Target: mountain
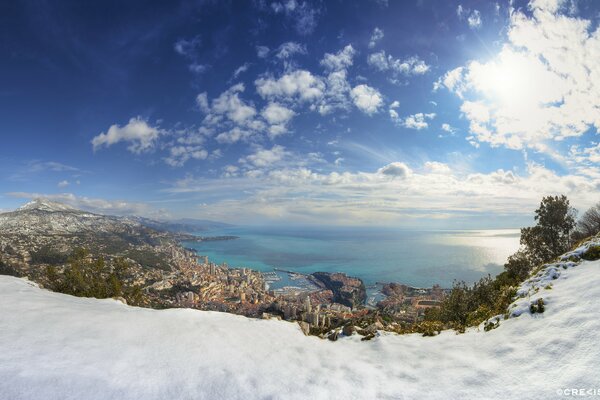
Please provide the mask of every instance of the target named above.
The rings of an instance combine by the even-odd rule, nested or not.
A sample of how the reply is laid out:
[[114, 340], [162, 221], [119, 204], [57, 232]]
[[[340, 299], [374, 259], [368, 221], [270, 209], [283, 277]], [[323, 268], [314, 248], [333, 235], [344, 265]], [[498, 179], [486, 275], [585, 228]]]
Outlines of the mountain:
[[[303, 335], [297, 324], [282, 321], [249, 319], [231, 314], [182, 309], [157, 311], [126, 306], [116, 301], [79, 298], [45, 291], [26, 280], [0, 276], [0, 392], [3, 398], [24, 400], [45, 398], [126, 399], [308, 399], [549, 399], [572, 396], [574, 388], [597, 393], [598, 375], [596, 366], [600, 361], [598, 302], [600, 295], [600, 260], [584, 261], [591, 249], [600, 249], [600, 239], [592, 239], [554, 263], [543, 266], [520, 287], [507, 319], [501, 318], [500, 326], [487, 332], [480, 326], [462, 334], [446, 331], [435, 337], [382, 333], [370, 341], [364, 341], [355, 333], [333, 342]], [[546, 305], [542, 313], [532, 307], [540, 300]]]
[[102, 215], [76, 209], [67, 205], [42, 199], [38, 199], [28, 203], [14, 211], [0, 214], [0, 261], [10, 266], [20, 274], [35, 275], [37, 265], [56, 264], [64, 263], [71, 252], [78, 247], [86, 248], [94, 255], [102, 255], [106, 257], [126, 257], [136, 262], [142, 267], [168, 270], [172, 268], [171, 254], [178, 246], [176, 237], [170, 233], [153, 229], [132, 219]]

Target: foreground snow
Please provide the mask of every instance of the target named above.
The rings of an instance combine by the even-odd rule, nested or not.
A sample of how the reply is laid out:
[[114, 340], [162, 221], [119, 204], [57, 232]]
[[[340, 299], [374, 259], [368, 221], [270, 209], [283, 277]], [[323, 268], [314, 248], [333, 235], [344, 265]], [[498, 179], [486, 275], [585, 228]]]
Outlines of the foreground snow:
[[476, 398], [487, 399], [528, 399], [559, 398], [558, 390], [572, 388], [593, 388], [599, 385], [600, 335], [599, 300], [600, 296], [600, 262], [583, 262], [574, 268], [562, 269], [551, 289], [540, 289], [535, 294], [546, 302], [546, 313], [530, 315], [527, 310], [517, 318], [502, 321], [500, 327], [490, 332], [469, 331], [461, 336], [448, 331], [434, 338], [385, 334], [367, 343], [354, 336], [331, 342], [303, 336], [296, 324], [286, 322], [255, 320], [227, 314], [180, 309], [159, 311], [129, 307], [115, 301], [77, 298], [45, 291], [24, 280], [0, 275], [0, 399], [248, 399], [259, 398], [304, 399], [348, 399], [403, 398], [452, 399]]

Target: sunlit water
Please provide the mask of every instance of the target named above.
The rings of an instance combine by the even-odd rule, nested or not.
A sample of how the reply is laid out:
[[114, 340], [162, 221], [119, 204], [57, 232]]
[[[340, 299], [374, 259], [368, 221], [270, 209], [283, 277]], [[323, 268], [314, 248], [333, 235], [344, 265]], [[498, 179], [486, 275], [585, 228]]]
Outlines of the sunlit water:
[[205, 232], [199, 235], [231, 235], [240, 236], [237, 240], [185, 243], [186, 247], [195, 248], [200, 255], [207, 255], [211, 261], [237, 267], [247, 267], [264, 271], [280, 268], [305, 273], [320, 271], [333, 272], [342, 272], [361, 278], [368, 284], [393, 281], [421, 287], [430, 286], [435, 283], [449, 287], [455, 279], [472, 282], [489, 273], [494, 275], [500, 272], [505, 261], [519, 247], [519, 230], [437, 231], [400, 231], [380, 229], [360, 229], [354, 228], [330, 229], [235, 228]]

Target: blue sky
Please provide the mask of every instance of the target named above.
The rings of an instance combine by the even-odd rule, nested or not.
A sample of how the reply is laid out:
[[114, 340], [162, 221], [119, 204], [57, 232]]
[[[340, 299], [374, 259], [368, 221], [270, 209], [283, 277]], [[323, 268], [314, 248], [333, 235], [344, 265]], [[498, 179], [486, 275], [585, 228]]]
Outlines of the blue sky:
[[515, 227], [528, 220], [543, 194], [565, 193], [582, 209], [598, 201], [600, 149], [596, 140], [600, 125], [599, 4], [590, 0], [571, 1], [549, 0], [500, 2], [397, 1], [315, 2], [286, 0], [282, 1], [110, 2], [28, 1], [6, 2], [0, 6], [0, 119], [0, 209], [12, 209], [28, 199], [43, 196], [99, 212], [164, 217], [196, 217], [248, 224], [299, 224], [461, 227]]

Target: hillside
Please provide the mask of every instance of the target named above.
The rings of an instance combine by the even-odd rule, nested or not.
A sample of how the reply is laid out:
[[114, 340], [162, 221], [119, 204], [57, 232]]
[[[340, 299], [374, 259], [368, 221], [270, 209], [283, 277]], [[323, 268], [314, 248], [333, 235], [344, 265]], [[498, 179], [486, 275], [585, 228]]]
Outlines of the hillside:
[[[546, 266], [521, 286], [519, 297], [511, 308], [513, 317], [502, 321], [499, 327], [488, 332], [472, 329], [461, 335], [448, 331], [430, 338], [413, 335], [382, 334], [369, 342], [360, 342], [360, 336], [342, 337], [336, 342], [304, 336], [296, 324], [271, 320], [255, 320], [229, 314], [181, 309], [159, 311], [129, 307], [115, 301], [77, 298], [42, 290], [25, 280], [0, 275], [0, 397], [10, 399], [140, 399], [251, 399], [258, 398], [293, 399], [404, 399], [501, 399], [514, 398], [525, 399], [560, 398], [559, 391], [572, 388], [594, 388], [598, 385], [596, 366], [600, 363], [598, 303], [600, 296], [600, 261], [577, 261], [587, 245], [575, 252], [565, 255], [563, 262]], [[528, 306], [543, 296], [545, 312], [531, 314]]]
[[19, 275], [35, 276], [40, 270], [39, 265], [59, 265], [65, 262], [70, 253], [77, 247], [87, 248], [93, 254], [108, 257], [122, 256], [132, 260], [144, 268], [167, 270], [173, 269], [172, 252], [177, 250], [177, 237], [171, 233], [154, 229], [131, 219], [97, 214], [75, 209], [67, 205], [37, 198], [14, 211], [0, 214], [0, 261], [7, 265]]

